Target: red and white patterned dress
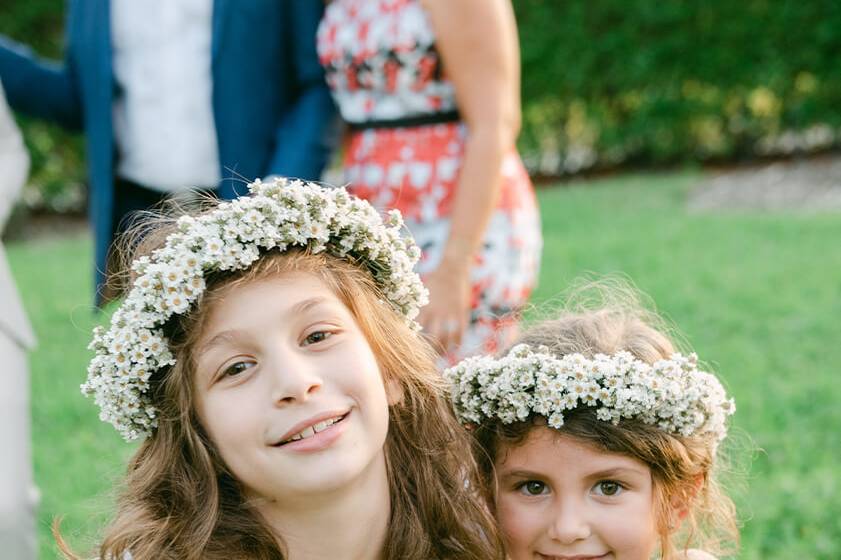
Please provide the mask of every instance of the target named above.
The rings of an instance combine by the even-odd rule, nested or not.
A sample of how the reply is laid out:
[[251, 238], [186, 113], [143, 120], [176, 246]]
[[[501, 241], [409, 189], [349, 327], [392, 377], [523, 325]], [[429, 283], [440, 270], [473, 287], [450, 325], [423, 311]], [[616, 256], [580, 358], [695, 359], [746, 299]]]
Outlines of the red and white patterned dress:
[[[344, 169], [350, 191], [382, 209], [399, 209], [423, 253], [418, 269], [422, 277], [437, 268], [449, 232], [451, 207], [458, 181], [468, 129], [458, 119], [453, 84], [444, 76], [428, 16], [418, 0], [333, 0], [328, 6], [318, 31], [318, 51], [328, 82], [344, 120], [350, 124], [352, 132], [345, 154]], [[480, 253], [476, 254], [471, 272], [472, 296], [471, 322], [459, 348], [446, 358], [451, 362], [476, 353], [492, 353], [508, 344], [515, 333], [518, 313], [526, 302], [536, 280], [542, 243], [538, 212], [532, 186], [516, 150], [512, 147], [502, 163], [503, 182], [498, 204], [490, 220]]]

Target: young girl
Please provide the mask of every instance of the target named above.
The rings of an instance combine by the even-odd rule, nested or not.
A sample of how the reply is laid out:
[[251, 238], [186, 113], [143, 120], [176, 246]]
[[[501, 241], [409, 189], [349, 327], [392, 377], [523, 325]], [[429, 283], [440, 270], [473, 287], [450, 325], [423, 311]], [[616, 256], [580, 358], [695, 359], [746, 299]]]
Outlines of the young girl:
[[466, 484], [474, 472], [468, 445], [448, 405], [432, 354], [421, 339], [413, 320], [426, 295], [412, 267], [419, 254], [413, 243], [401, 237], [399, 215], [384, 224], [372, 207], [341, 190], [279, 180], [250, 185], [251, 195], [178, 220], [168, 229], [147, 232], [133, 268], [132, 288], [107, 330], [96, 329], [91, 347], [95, 352], [83, 390], [102, 407], [101, 418], [112, 423], [127, 439], [146, 438], [131, 461], [116, 517], [98, 549], [100, 558], [167, 559], [454, 558], [485, 559], [503, 557], [491, 515]]
[[503, 358], [479, 357], [468, 359], [446, 372], [458, 417], [470, 426], [485, 495], [496, 515], [511, 559], [572, 560], [647, 560], [659, 549], [660, 558], [713, 558], [706, 552], [688, 549], [692, 546], [721, 551], [725, 541], [737, 542], [733, 504], [716, 483], [716, 449], [726, 433], [726, 420], [735, 410], [715, 376], [699, 370], [695, 355], [679, 355], [653, 316], [634, 303], [568, 313], [525, 331], [515, 346]]

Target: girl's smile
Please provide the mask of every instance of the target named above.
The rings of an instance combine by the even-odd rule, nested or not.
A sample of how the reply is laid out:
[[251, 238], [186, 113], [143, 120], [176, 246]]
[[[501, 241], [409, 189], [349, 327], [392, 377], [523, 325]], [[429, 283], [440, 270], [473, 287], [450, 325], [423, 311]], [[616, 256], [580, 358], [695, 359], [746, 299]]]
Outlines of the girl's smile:
[[599, 555], [597, 556], [587, 555], [565, 556], [550, 556], [538, 553], [537, 552], [537, 557], [541, 560], [597, 560], [601, 559], [608, 558], [608, 554]]
[[275, 442], [270, 445], [276, 448], [281, 448], [286, 451], [307, 452], [319, 451], [328, 447], [340, 437], [347, 425], [343, 422], [350, 416], [351, 410], [339, 413], [329, 412], [319, 414], [315, 417], [301, 422], [287, 432]]
[[597, 555], [586, 554], [580, 555], [581, 554], [573, 555], [548, 555], [537, 552], [535, 555], [539, 560], [598, 560], [616, 558], [613, 554], [609, 552]]

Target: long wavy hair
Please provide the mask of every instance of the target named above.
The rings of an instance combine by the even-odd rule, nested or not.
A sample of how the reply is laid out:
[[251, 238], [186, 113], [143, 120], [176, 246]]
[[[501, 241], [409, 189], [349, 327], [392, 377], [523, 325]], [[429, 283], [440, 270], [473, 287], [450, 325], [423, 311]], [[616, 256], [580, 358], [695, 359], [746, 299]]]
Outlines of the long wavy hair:
[[[736, 553], [739, 539], [734, 505], [717, 480], [724, 464], [715, 452], [716, 442], [707, 437], [697, 436], [686, 437], [674, 435], [639, 421], [624, 419], [617, 425], [597, 419], [593, 408], [580, 407], [564, 413], [564, 424], [557, 432], [598, 450], [625, 455], [641, 461], [651, 469], [654, 492], [654, 504], [661, 559], [667, 560], [677, 557], [679, 551], [693, 547], [720, 554]], [[591, 358], [595, 353], [612, 354], [625, 349], [637, 358], [650, 364], [670, 357], [676, 350], [676, 344], [666, 333], [670, 330], [662, 319], [642, 305], [639, 295], [624, 282], [606, 281], [584, 285], [571, 299], [568, 310], [551, 319], [537, 323], [521, 334], [514, 344], [524, 343], [534, 348], [543, 347], [558, 358], [575, 352]], [[481, 489], [490, 507], [494, 510], [497, 493], [495, 468], [508, 451], [523, 443], [534, 428], [547, 424], [542, 417], [535, 415], [523, 422], [507, 424], [487, 419], [472, 431], [475, 457], [480, 469]], [[679, 512], [687, 512], [681, 523]]]
[[[351, 311], [371, 347], [386, 383], [398, 383], [402, 397], [389, 407], [389, 427], [384, 449], [392, 507], [383, 554], [386, 559], [432, 559], [501, 560], [505, 557], [495, 523], [482, 497], [475, 490], [478, 486], [477, 468], [470, 453], [470, 442], [451, 411], [432, 349], [385, 300], [369, 273], [360, 264], [328, 255], [299, 251], [267, 253], [246, 271], [210, 275], [206, 292], [190, 312], [172, 319], [164, 328], [174, 348], [177, 364], [153, 376], [152, 395], [159, 412], [159, 428], [141, 445], [129, 463], [115, 518], [105, 531], [97, 554], [102, 559], [121, 559], [129, 552], [134, 560], [228, 560], [241, 559], [274, 560], [286, 558], [282, 535], [276, 535], [245, 497], [241, 485], [225, 465], [197, 417], [192, 379], [194, 370], [193, 351], [215, 297], [234, 286], [292, 272], [304, 272], [320, 279]], [[139, 257], [162, 245], [175, 220], [158, 218], [153, 228], [145, 227], [142, 241], [132, 253]], [[67, 558], [78, 559], [62, 539], [56, 526], [54, 530], [59, 546]]]

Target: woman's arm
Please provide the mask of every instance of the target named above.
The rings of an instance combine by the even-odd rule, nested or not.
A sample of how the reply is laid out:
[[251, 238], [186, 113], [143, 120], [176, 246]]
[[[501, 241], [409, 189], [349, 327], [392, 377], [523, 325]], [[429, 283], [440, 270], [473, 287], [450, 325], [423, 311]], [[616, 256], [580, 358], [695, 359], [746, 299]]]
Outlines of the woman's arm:
[[[501, 169], [504, 156], [513, 146], [520, 126], [519, 65], [519, 48], [513, 10], [509, 0], [421, 0], [430, 16], [446, 75], [454, 84], [458, 109], [468, 128], [463, 162], [453, 202], [451, 228], [439, 268], [428, 277], [427, 284], [431, 293], [431, 303], [425, 309], [421, 319], [428, 332], [442, 342], [445, 349], [459, 342], [469, 314], [469, 272], [472, 256], [478, 249], [498, 198], [502, 180]], [[455, 320], [459, 326], [457, 332], [451, 328]]]

